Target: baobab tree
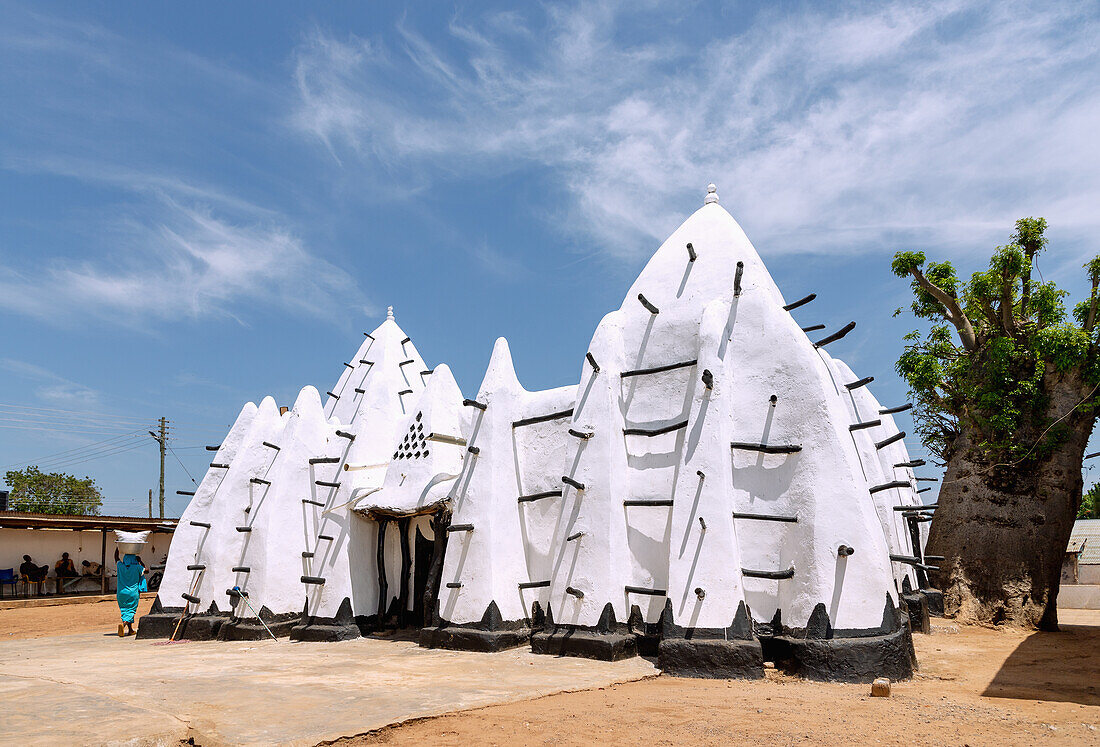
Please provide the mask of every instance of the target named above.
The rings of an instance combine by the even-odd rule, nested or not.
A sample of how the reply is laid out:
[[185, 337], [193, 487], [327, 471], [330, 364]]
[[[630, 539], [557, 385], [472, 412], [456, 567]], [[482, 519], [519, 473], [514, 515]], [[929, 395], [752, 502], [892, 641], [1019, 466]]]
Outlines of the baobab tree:
[[1091, 284], [1091, 295], [1067, 313], [1064, 292], [1053, 283], [1032, 279], [1033, 264], [1046, 245], [1044, 218], [1018, 219], [1011, 243], [997, 248], [986, 271], [975, 272], [968, 281], [960, 281], [951, 262], [927, 262], [923, 252], [898, 252], [891, 265], [897, 276], [912, 278], [913, 313], [932, 322], [927, 331], [910, 333], [896, 369], [910, 386], [918, 432], [925, 444], [947, 467], [928, 539], [927, 554], [945, 557], [933, 579], [943, 589], [946, 614], [965, 620], [1057, 630], [1056, 603], [1062, 560], [1082, 494], [1082, 460], [1096, 418], [1100, 373], [1097, 326], [1100, 256], [1085, 265]]

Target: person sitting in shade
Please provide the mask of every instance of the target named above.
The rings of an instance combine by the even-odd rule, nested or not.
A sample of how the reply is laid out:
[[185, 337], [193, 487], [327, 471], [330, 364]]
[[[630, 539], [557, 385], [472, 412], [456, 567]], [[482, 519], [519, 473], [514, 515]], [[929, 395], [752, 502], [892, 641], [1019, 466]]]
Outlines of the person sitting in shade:
[[78, 574], [76, 570], [75, 565], [70, 557], [68, 552], [63, 552], [62, 557], [55, 564], [54, 568], [57, 581], [57, 593], [62, 592], [65, 579], [77, 578]]
[[82, 563], [82, 575], [86, 577], [94, 577], [99, 578], [102, 574], [102, 565], [93, 561], [84, 560]]
[[39, 593], [43, 592], [43, 586], [49, 570], [49, 565], [39, 566], [33, 562], [31, 556], [25, 554], [19, 570], [21, 580], [26, 584], [37, 584]]

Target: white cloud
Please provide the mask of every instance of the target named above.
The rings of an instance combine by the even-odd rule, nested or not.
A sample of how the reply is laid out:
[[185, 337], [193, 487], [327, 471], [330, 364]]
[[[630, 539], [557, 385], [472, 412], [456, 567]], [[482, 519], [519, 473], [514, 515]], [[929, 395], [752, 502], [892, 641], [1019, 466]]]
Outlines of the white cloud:
[[142, 328], [164, 320], [231, 318], [245, 323], [249, 312], [241, 309], [249, 304], [316, 316], [337, 315], [346, 310], [347, 300], [361, 298], [355, 283], [346, 272], [310, 253], [293, 233], [276, 223], [235, 223], [215, 216], [209, 209], [184, 205], [162, 195], [156, 212], [157, 219], [151, 222], [131, 222], [116, 226], [111, 236], [118, 248], [96, 261], [56, 260], [44, 269], [25, 272], [0, 265], [0, 306], [60, 324], [88, 317], [108, 318]]
[[[653, 38], [624, 43], [626, 18], [616, 3], [549, 10], [545, 16], [517, 15], [452, 19], [442, 42], [402, 22], [395, 45], [313, 32], [295, 53], [296, 127], [324, 144], [347, 167], [382, 164], [392, 181], [421, 184], [457, 173], [496, 173], [532, 165], [546, 168], [565, 190], [569, 200], [554, 222], [619, 256], [637, 256], [670, 231], [710, 180], [719, 184], [723, 202], [770, 251], [892, 249], [901, 241], [987, 248], [990, 237], [1003, 241], [1021, 214], [1044, 214], [1063, 236], [1085, 237], [1098, 229], [1100, 147], [1091, 133], [1100, 117], [1097, 22], [1086, 5], [954, 2], [872, 5], [849, 11], [769, 11], [730, 23], [731, 31], [689, 47], [685, 34], [657, 32]], [[680, 20], [653, 15], [646, 19], [659, 31]]]
[[65, 378], [49, 370], [28, 362], [11, 359], [0, 359], [0, 368], [25, 379], [37, 382], [35, 393], [41, 400], [55, 404], [67, 406], [78, 406], [82, 409], [98, 408], [101, 404], [101, 393], [92, 388]]

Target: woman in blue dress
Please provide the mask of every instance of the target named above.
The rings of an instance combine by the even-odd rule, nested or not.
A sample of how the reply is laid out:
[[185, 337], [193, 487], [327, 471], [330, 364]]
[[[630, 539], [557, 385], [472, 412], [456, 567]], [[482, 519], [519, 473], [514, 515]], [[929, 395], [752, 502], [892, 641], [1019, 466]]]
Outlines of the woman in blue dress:
[[120, 560], [117, 548], [115, 554], [117, 573], [117, 586], [116, 597], [120, 609], [121, 621], [118, 627], [118, 633], [120, 637], [134, 634], [133, 623], [144, 581], [145, 566], [140, 557], [134, 554], [126, 554]]

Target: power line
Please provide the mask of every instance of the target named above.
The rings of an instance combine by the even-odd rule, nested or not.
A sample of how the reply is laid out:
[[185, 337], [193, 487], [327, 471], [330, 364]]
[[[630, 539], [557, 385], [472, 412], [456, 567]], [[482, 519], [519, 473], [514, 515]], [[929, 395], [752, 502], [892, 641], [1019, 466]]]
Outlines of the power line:
[[40, 466], [59, 464], [74, 461], [79, 461], [103, 453], [116, 450], [120, 448], [127, 448], [141, 438], [136, 434], [127, 437], [124, 440], [113, 443], [104, 444], [95, 448], [71, 454], [56, 457], [49, 459], [41, 459], [34, 463]]
[[171, 452], [173, 456], [180, 465], [191, 480], [193, 484], [197, 485], [198, 483], [178, 456], [173, 448], [170, 445], [166, 448]]
[[49, 465], [48, 469], [52, 470], [69, 469], [76, 466], [100, 459], [125, 453], [136, 450], [144, 446], [145, 442], [141, 441], [132, 445], [127, 445], [115, 450], [75, 460], [53, 463]]
[[126, 423], [112, 424], [93, 422], [85, 422], [78, 420], [57, 420], [20, 417], [14, 415], [26, 415], [22, 413], [6, 413], [0, 412], [0, 421], [15, 423], [25, 423], [33, 425], [60, 427], [78, 427], [86, 429], [105, 430], [130, 430], [146, 424], [142, 423]]
[[50, 427], [40, 427], [32, 425], [6, 425], [0, 422], [0, 428], [5, 428], [19, 430], [31, 430], [46, 431], [56, 433], [84, 434], [89, 435], [124, 435], [131, 431], [92, 429], [80, 426], [65, 426], [57, 425]]
[[90, 443], [83, 446], [49, 454], [31, 459], [23, 460], [6, 465], [0, 469], [6, 469], [9, 467], [45, 461], [64, 455], [87, 450], [92, 449], [96, 446], [122, 440], [129, 436], [136, 435], [136, 431], [130, 434], [126, 434]]
[[62, 410], [53, 408], [42, 408], [4, 403], [0, 403], [0, 411], [5, 411], [11, 414], [15, 414], [47, 418], [72, 420], [76, 419], [93, 421], [98, 420], [105, 420], [113, 422], [124, 422], [131, 423], [146, 422], [152, 418], [118, 415], [102, 413]]
[[69, 468], [105, 457], [134, 450], [143, 445], [145, 441], [125, 442], [113, 445], [100, 451], [77, 455], [70, 457], [36, 464], [35, 466], [48, 471], [55, 471]]
[[[28, 406], [11, 403], [0, 403], [0, 410], [7, 409], [37, 411], [41, 413], [61, 413], [72, 416], [78, 416], [85, 420], [108, 420], [121, 423], [126, 422], [136, 424], [148, 423], [157, 421], [157, 417], [139, 417], [69, 410], [57, 408], [49, 408]], [[187, 425], [219, 427], [226, 427], [222, 424], [205, 421], [172, 421], [176, 422], [182, 422]], [[25, 413], [14, 413], [31, 415], [36, 413], [29, 412]]]

